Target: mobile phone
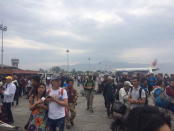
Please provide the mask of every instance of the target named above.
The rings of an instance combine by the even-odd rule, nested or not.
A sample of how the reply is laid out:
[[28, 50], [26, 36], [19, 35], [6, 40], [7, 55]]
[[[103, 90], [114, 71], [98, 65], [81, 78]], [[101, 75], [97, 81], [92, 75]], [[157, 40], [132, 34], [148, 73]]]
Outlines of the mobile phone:
[[47, 98], [43, 97], [41, 99], [42, 101], [46, 101], [44, 100]]

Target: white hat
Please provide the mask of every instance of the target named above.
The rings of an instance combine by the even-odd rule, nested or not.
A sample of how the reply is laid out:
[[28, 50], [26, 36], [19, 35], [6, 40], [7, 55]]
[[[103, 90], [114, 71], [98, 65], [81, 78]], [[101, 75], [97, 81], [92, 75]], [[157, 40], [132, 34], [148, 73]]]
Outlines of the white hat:
[[109, 76], [108, 75], [108, 79], [113, 80], [113, 77]]
[[4, 85], [3, 84], [3, 82], [0, 82], [0, 86]]
[[130, 81], [125, 81], [124, 84], [126, 86], [128, 86], [132, 87], [133, 86]]

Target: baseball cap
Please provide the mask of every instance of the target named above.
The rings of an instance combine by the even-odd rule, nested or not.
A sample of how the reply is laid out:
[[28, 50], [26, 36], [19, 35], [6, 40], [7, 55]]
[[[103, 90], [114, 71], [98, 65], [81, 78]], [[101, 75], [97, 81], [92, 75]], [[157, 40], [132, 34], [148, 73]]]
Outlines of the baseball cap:
[[0, 86], [4, 85], [3, 84], [3, 82], [0, 82]]
[[13, 80], [12, 76], [8, 76], [4, 78], [8, 79], [6, 80]]
[[38, 76], [33, 76], [32, 79], [33, 80], [39, 83], [40, 81], [40, 77]]
[[124, 84], [124, 86], [131, 86], [132, 87], [133, 86], [130, 81], [125, 81]]
[[61, 76], [53, 76], [51, 80], [53, 81], [60, 80], [61, 80]]
[[108, 75], [108, 79], [113, 80], [113, 77], [109, 76]]

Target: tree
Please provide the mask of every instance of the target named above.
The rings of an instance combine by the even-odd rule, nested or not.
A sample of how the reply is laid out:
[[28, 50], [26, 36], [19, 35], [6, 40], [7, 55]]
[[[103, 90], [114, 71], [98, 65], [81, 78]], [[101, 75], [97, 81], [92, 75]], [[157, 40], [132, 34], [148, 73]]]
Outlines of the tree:
[[44, 73], [45, 73], [45, 70], [41, 68], [40, 67], [39, 72]]
[[74, 70], [73, 68], [71, 72], [73, 73], [71, 74], [73, 74], [77, 73], [76, 72], [75, 68]]
[[55, 66], [50, 69], [53, 73], [59, 73], [61, 70], [61, 68], [57, 66]]

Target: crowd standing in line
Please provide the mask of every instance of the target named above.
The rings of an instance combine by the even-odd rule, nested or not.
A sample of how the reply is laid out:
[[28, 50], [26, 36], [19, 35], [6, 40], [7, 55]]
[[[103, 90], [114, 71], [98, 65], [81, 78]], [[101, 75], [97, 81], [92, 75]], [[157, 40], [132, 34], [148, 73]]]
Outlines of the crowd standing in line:
[[[30, 116], [24, 128], [28, 131], [56, 131], [57, 127], [60, 131], [64, 131], [64, 128], [71, 129], [72, 126], [74, 126], [74, 120], [76, 116], [76, 110], [75, 108], [77, 104], [78, 93], [74, 86], [74, 81], [77, 81], [77, 86], [84, 88], [83, 94], [86, 98], [87, 107], [86, 108], [89, 112], [93, 113], [95, 104], [94, 99], [95, 94], [103, 94], [104, 102], [107, 111], [106, 113], [109, 119], [114, 119], [115, 121], [112, 125], [113, 131], [118, 127], [123, 130], [128, 131], [127, 129], [122, 129], [122, 125], [131, 129], [135, 129], [132, 124], [124, 122], [123, 121], [121, 116], [127, 115], [127, 120], [133, 119], [134, 110], [139, 111], [140, 115], [144, 112], [149, 115], [153, 113], [159, 114], [161, 112], [157, 108], [163, 108], [172, 112], [174, 112], [174, 75], [169, 76], [165, 74], [166, 75], [160, 74], [155, 75], [152, 73], [148, 74], [128, 74], [116, 75], [112, 74], [92, 75], [94, 74], [86, 75], [62, 76], [54, 76], [43, 81], [39, 76], [28, 77], [24, 77], [10, 76], [1, 79], [0, 86], [0, 119], [7, 123], [11, 124], [14, 123], [13, 114], [12, 116], [11, 106], [20, 104], [20, 96], [26, 95], [26, 98], [29, 99], [29, 108], [31, 112]], [[154, 123], [153, 131], [155, 131], [160, 127], [154, 125], [159, 124], [167, 130], [171, 128], [170, 121], [167, 116], [161, 115], [160, 120], [161, 118], [161, 123]], [[153, 100], [153, 104], [148, 101], [152, 98]], [[138, 120], [142, 118], [137, 118], [137, 122], [142, 122]], [[146, 109], [149, 111], [145, 112], [145, 110]], [[152, 121], [157, 118], [153, 118]], [[148, 118], [150, 122], [150, 117]], [[140, 129], [141, 127], [137, 127]]]

